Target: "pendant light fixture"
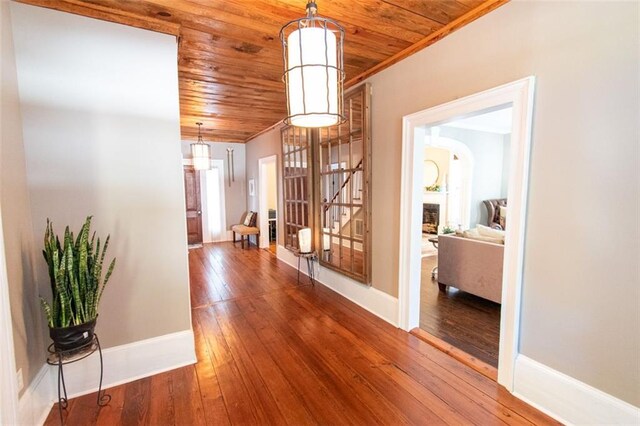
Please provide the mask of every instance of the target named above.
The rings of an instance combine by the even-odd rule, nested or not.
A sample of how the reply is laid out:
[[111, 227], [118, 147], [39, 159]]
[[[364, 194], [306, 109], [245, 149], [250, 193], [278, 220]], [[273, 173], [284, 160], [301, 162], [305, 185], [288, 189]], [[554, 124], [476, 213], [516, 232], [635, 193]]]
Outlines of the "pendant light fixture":
[[202, 138], [201, 131], [201, 127], [203, 123], [197, 121], [196, 125], [198, 125], [198, 139], [197, 143], [191, 143], [191, 149], [193, 165], [195, 170], [207, 170], [211, 168], [211, 159], [210, 148], [208, 144], [204, 143]]
[[288, 115], [284, 121], [292, 126], [314, 128], [331, 126], [344, 121], [343, 94], [344, 71], [343, 52], [344, 29], [336, 22], [330, 19], [317, 16], [317, 4], [310, 0], [306, 6], [307, 16], [290, 22], [283, 26], [280, 32], [280, 37], [283, 48], [284, 70], [283, 78], [286, 88]]

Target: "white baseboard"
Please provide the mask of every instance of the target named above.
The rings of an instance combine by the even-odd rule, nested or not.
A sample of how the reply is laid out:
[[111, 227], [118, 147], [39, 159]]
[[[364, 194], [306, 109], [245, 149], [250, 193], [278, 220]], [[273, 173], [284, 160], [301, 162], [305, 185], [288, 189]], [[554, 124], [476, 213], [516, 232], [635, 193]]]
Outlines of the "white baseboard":
[[565, 424], [610, 424], [633, 425], [640, 424], [640, 409], [629, 404], [573, 378], [520, 354], [516, 359], [514, 378], [514, 395]]
[[[103, 388], [111, 387], [143, 378], [184, 366], [196, 363], [194, 337], [192, 329], [174, 333], [132, 343], [109, 348], [103, 350], [104, 366]], [[84, 360], [65, 366], [65, 379], [69, 398], [80, 396], [97, 391], [99, 383], [99, 356], [93, 355]]]
[[[335, 291], [358, 305], [391, 324], [397, 327], [398, 309], [398, 299], [370, 286], [364, 285], [332, 270], [324, 267], [320, 267], [316, 264], [317, 270], [315, 279], [321, 284]], [[281, 245], [277, 245], [277, 258], [291, 266], [297, 268], [297, 259], [291, 252]], [[304, 268], [301, 263], [301, 273], [307, 276], [306, 266], [306, 262]]]
[[[123, 345], [103, 349], [104, 368], [103, 389], [122, 384], [195, 363], [196, 359], [193, 330], [187, 330]], [[30, 426], [43, 424], [53, 404], [57, 399], [57, 367], [45, 364], [26, 390], [19, 402], [19, 411], [20, 425]], [[97, 353], [83, 360], [63, 366], [68, 398], [72, 398], [97, 391], [99, 383], [99, 357]]]
[[223, 242], [232, 241], [233, 237], [232, 235], [232, 231], [228, 230], [229, 231], [224, 231], [222, 235], [221, 234], [221, 238], [214, 241], [202, 241], [205, 243], [216, 243]]
[[26, 389], [19, 401], [18, 407], [19, 419], [19, 425], [29, 426], [36, 425], [42, 425], [45, 421], [53, 404], [53, 398], [55, 391], [49, 366], [45, 363]]

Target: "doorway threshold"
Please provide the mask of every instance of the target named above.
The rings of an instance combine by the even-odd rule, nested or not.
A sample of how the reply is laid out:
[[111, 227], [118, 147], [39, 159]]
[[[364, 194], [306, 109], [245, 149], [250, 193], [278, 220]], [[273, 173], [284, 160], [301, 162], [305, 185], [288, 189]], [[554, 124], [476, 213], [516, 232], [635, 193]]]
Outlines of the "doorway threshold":
[[453, 346], [447, 342], [419, 328], [414, 328], [409, 332], [413, 335], [431, 345], [481, 374], [490, 379], [497, 382], [498, 369], [494, 367], [459, 349]]

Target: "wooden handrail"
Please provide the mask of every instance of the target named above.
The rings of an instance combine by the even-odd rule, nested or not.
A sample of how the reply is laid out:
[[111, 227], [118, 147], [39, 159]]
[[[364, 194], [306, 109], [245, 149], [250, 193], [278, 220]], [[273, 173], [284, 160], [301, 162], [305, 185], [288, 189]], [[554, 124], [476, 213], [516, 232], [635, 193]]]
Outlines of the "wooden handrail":
[[[362, 165], [363, 159], [361, 159], [354, 169], [353, 168], [351, 172], [347, 178], [328, 203], [332, 203], [339, 195], [343, 189], [347, 184], [350, 180], [353, 175], [358, 171], [357, 169]], [[330, 207], [329, 205], [325, 205], [324, 208], [324, 212], [326, 212]]]

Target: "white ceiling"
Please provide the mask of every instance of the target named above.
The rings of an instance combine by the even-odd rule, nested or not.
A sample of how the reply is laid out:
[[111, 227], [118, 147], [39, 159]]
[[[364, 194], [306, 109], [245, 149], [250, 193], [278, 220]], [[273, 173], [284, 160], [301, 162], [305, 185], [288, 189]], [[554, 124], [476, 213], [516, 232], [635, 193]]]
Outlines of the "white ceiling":
[[503, 134], [507, 134], [511, 133], [512, 117], [512, 108], [510, 107], [495, 111], [494, 111], [457, 120], [441, 125], [443, 126], [471, 130]]

